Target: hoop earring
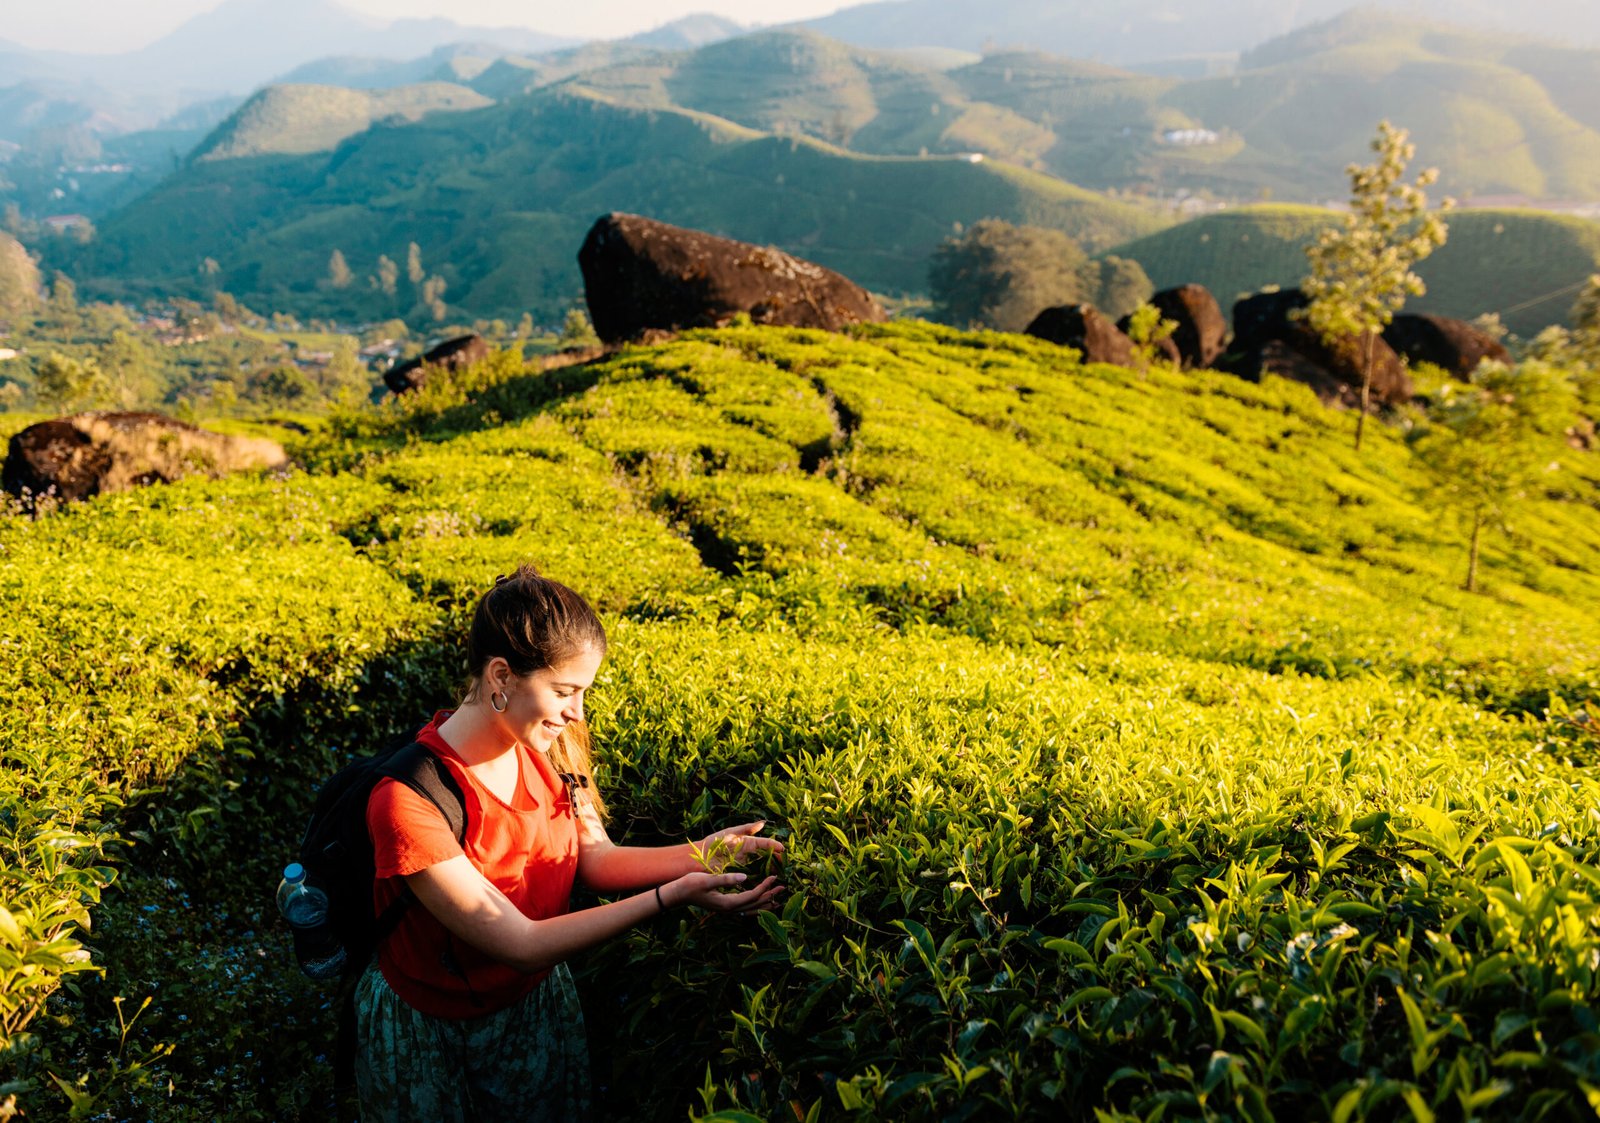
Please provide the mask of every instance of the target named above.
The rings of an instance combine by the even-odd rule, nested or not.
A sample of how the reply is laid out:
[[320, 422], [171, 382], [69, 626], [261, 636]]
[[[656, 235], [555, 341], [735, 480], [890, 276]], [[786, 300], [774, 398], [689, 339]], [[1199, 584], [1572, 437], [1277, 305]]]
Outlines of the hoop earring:
[[[491, 693], [489, 700], [491, 707], [496, 713], [504, 713], [507, 707], [508, 699], [505, 693], [501, 691], [495, 691]], [[499, 698], [498, 704], [495, 700]]]

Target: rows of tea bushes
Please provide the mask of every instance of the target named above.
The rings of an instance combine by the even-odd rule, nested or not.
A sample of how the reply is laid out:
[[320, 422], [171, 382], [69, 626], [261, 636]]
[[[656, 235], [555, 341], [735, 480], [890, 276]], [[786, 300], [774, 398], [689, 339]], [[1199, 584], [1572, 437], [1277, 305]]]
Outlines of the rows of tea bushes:
[[402, 403], [335, 418], [295, 450], [305, 469], [276, 480], [193, 481], [0, 524], [1, 676], [14, 704], [0, 714], [2, 1088], [33, 1118], [319, 1119], [330, 1113], [326, 998], [296, 975], [269, 898], [320, 775], [450, 701], [464, 671], [454, 646], [474, 597], [525, 559], [592, 596], [613, 641], [590, 705], [616, 837], [649, 844], [760, 816], [789, 843], [784, 907], [756, 922], [667, 916], [579, 962], [603, 1113], [613, 1118], [1580, 1119], [1599, 1085], [1600, 811], [1594, 707], [1600, 703], [1600, 471], [1590, 455], [1552, 448], [1562, 468], [1487, 548], [1480, 595], [1461, 592], [1465, 546], [1391, 428], [1350, 450], [1350, 420], [1289, 383], [1080, 366], [1068, 352], [1022, 338], [899, 324], [841, 336], [741, 327], [631, 350], [589, 366], [539, 373], [502, 356]]

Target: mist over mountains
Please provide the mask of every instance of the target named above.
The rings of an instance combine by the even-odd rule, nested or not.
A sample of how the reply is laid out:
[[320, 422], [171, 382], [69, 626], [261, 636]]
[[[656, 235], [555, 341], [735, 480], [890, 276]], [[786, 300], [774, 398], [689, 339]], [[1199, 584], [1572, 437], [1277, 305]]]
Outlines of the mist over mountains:
[[327, 56], [351, 55], [401, 60], [423, 55], [454, 42], [484, 42], [503, 50], [535, 53], [575, 44], [575, 40], [518, 27], [489, 28], [468, 26], [443, 18], [384, 21], [351, 10], [332, 0], [227, 0], [212, 11], [198, 15], [146, 47], [121, 54], [82, 55], [59, 52], [25, 52], [31, 59], [0, 58], [13, 63], [24, 76], [95, 82], [99, 86], [172, 94], [186, 99], [224, 93], [243, 94], [302, 65]]
[[885, 0], [850, 8], [807, 24], [817, 32], [857, 45], [873, 47], [936, 46], [977, 52], [1019, 48], [1124, 65], [1197, 56], [1238, 54], [1275, 37], [1360, 7], [1457, 25], [1502, 29], [1569, 42], [1600, 43], [1600, 6], [1585, 0], [1527, 0], [1514, 6], [1482, 0], [1208, 0], [1120, 0], [1113, 4], [1071, 0]]
[[[1527, 0], [1513, 8], [1483, 0], [1211, 0], [1125, 0], [1112, 6], [1093, 0], [881, 0], [804, 23], [816, 32], [859, 46], [902, 49], [936, 47], [974, 52], [1019, 48], [1122, 65], [1202, 55], [1233, 56], [1293, 30], [1363, 6], [1462, 26], [1493, 27], [1569, 43], [1600, 44], [1600, 6], [1581, 0]], [[455, 44], [474, 44], [482, 54], [539, 54], [578, 43], [525, 27], [477, 27], [442, 18], [385, 21], [345, 7], [336, 0], [227, 0], [141, 49], [110, 55], [31, 50], [0, 38], [0, 85], [40, 79], [76, 83], [187, 102], [226, 93], [241, 95], [323, 58], [347, 57], [404, 62]], [[629, 38], [640, 45], [668, 49], [695, 48], [746, 30], [727, 17], [700, 13]]]

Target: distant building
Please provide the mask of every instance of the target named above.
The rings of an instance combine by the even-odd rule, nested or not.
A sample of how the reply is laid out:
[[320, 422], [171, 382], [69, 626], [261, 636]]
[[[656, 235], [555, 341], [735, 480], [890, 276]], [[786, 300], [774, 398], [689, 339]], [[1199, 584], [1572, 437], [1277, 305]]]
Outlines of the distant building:
[[46, 216], [42, 221], [55, 233], [64, 233], [70, 230], [80, 228], [87, 229], [92, 228], [92, 222], [87, 216], [77, 213]]
[[1214, 130], [1202, 128], [1168, 130], [1162, 134], [1163, 142], [1170, 145], [1187, 146], [1216, 145], [1221, 139], [1219, 134]]
[[5, 361], [14, 359], [18, 357], [20, 353], [16, 350], [11, 348], [0, 347], [0, 361]]
[[377, 343], [361, 348], [359, 355], [360, 360], [370, 368], [379, 371], [387, 370], [398, 360], [404, 348], [403, 344], [392, 339], [385, 339]]

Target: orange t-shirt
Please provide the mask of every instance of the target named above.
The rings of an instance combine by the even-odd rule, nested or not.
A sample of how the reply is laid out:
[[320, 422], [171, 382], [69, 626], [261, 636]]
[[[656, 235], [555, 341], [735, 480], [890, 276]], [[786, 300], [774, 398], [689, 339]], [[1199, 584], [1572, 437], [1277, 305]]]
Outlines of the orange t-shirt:
[[[463, 793], [466, 817], [465, 843], [458, 845], [444, 817], [432, 803], [397, 780], [382, 779], [369, 797], [367, 821], [375, 856], [374, 915], [379, 915], [400, 893], [404, 877], [462, 853], [526, 916], [538, 920], [567, 913], [578, 857], [578, 826], [564, 785], [545, 754], [519, 747], [520, 779], [511, 804], [503, 803], [478, 782], [437, 730], [450, 711], [440, 711], [416, 739], [441, 757]], [[378, 950], [378, 967], [396, 994], [416, 1010], [437, 1017], [458, 1019], [486, 1015], [514, 1004], [542, 980], [547, 972], [531, 975], [495, 960], [453, 936], [422, 904], [413, 902]]]

